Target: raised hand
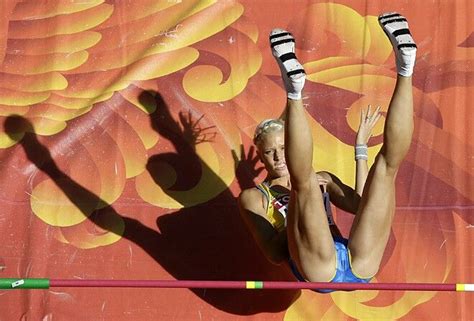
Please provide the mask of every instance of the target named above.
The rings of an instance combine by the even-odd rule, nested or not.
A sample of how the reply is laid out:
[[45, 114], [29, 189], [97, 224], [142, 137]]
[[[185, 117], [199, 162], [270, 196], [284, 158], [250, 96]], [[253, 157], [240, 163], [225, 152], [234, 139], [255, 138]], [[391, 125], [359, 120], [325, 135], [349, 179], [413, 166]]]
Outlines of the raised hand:
[[356, 141], [356, 145], [367, 145], [369, 140], [372, 135], [372, 131], [378, 121], [382, 115], [380, 111], [381, 107], [379, 105], [372, 113], [370, 105], [365, 109], [361, 110], [359, 127], [357, 132]]

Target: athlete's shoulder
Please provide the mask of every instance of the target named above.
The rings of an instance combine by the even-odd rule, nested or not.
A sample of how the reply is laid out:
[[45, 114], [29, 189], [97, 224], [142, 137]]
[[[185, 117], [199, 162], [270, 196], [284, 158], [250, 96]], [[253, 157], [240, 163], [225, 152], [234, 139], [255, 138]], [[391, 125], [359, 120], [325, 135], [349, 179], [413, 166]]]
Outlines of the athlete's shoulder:
[[244, 190], [240, 193], [239, 198], [239, 203], [242, 208], [254, 211], [256, 211], [262, 208], [262, 199], [264, 196], [260, 190], [256, 187], [252, 187]]
[[254, 199], [260, 199], [262, 196], [262, 194], [260, 190], [255, 186], [255, 187], [248, 188], [243, 190], [242, 191], [239, 196], [239, 199], [243, 201], [250, 201]]

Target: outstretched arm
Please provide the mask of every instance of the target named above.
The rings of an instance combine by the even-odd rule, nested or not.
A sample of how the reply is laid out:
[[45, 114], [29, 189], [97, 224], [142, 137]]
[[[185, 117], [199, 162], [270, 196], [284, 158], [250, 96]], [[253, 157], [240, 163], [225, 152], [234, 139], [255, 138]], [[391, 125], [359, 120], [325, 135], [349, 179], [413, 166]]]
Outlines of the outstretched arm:
[[356, 138], [355, 152], [356, 170], [355, 189], [357, 194], [361, 196], [364, 188], [368, 173], [368, 157], [367, 153], [368, 149], [367, 145], [369, 140], [372, 135], [372, 131], [381, 116], [380, 109], [379, 105], [372, 114], [370, 104], [366, 110], [362, 109], [360, 116], [360, 122], [359, 127]]
[[366, 110], [362, 110], [361, 113], [360, 123], [356, 138], [355, 154], [356, 164], [356, 178], [355, 189], [343, 183], [338, 177], [331, 173], [327, 172], [318, 172], [317, 175], [327, 181], [327, 193], [328, 191], [332, 203], [337, 207], [349, 213], [356, 214], [358, 209], [361, 196], [368, 175], [367, 154], [367, 144], [372, 134], [372, 130], [381, 116], [380, 107], [378, 107], [371, 113], [371, 107], [369, 106]]

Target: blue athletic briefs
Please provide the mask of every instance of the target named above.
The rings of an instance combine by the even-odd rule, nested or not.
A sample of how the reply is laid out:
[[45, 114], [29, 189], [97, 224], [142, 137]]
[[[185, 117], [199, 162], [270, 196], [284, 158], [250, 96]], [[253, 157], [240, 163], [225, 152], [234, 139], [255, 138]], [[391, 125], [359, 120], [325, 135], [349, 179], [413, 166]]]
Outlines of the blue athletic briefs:
[[[364, 279], [358, 277], [352, 272], [347, 244], [348, 242], [346, 238], [334, 238], [334, 242], [336, 251], [336, 261], [337, 263], [335, 276], [333, 278], [330, 282], [335, 283], [339, 282], [360, 283], [370, 283], [371, 278]], [[297, 268], [292, 259], [290, 257], [289, 264], [292, 271], [295, 276], [299, 281], [306, 282], [306, 281], [297, 269]], [[322, 293], [327, 293], [332, 292], [335, 290], [319, 289], [314, 289], [314, 291]]]

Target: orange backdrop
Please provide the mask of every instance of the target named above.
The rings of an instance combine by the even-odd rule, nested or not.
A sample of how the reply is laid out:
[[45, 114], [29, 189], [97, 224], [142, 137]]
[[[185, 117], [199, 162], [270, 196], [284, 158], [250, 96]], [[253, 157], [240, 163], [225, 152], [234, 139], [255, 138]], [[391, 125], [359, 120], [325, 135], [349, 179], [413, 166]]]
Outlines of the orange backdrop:
[[[370, 104], [387, 108], [395, 80], [394, 59], [390, 44], [376, 22], [379, 13], [396, 10], [407, 17], [419, 50], [414, 79], [416, 125], [413, 143], [397, 179], [397, 213], [381, 271], [373, 282], [474, 282], [473, 245], [474, 156], [472, 108], [474, 79], [474, 9], [471, 1], [355, 1], [153, 0], [21, 1], [7, 0], [0, 3], [0, 185], [0, 277], [43, 277], [58, 279], [294, 280], [286, 267], [274, 267], [264, 259], [240, 219], [235, 200], [241, 190], [262, 179], [251, 142], [254, 126], [262, 119], [279, 115], [286, 101], [278, 70], [268, 47], [268, 32], [276, 26], [291, 30], [297, 39], [297, 53], [308, 73], [305, 98], [315, 139], [315, 168], [333, 172], [349, 185], [354, 185], [353, 143], [360, 110]], [[433, 292], [339, 292], [323, 295], [308, 291], [192, 290], [165, 289], [55, 288], [48, 290], [0, 290], [0, 320], [423, 320], [473, 320], [471, 294]], [[371, 160], [380, 147], [382, 127], [380, 123], [368, 149]], [[352, 217], [338, 210], [335, 218], [347, 234]]]

